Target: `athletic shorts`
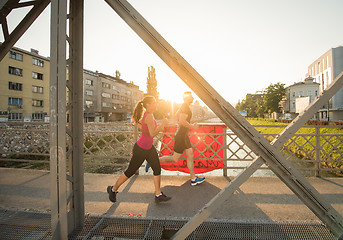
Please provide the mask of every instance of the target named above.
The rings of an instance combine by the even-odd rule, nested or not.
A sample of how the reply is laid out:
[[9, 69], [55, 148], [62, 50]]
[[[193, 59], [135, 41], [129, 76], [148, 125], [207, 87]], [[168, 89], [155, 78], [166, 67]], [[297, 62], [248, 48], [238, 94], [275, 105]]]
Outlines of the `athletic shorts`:
[[181, 134], [177, 133], [175, 136], [174, 148], [174, 152], [182, 154], [184, 150], [188, 149], [192, 147], [188, 134]]

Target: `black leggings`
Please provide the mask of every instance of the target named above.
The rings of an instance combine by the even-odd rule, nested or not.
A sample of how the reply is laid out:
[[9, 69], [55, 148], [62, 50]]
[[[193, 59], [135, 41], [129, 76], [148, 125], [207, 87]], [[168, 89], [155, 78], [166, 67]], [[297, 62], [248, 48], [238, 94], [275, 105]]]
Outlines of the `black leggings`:
[[133, 148], [133, 155], [130, 161], [129, 165], [127, 169], [124, 173], [128, 178], [135, 174], [135, 173], [139, 168], [142, 164], [144, 160], [147, 160], [153, 171], [153, 175], [157, 176], [161, 174], [161, 168], [158, 155], [156, 150], [154, 146], [153, 146], [148, 150], [140, 148], [136, 142]]

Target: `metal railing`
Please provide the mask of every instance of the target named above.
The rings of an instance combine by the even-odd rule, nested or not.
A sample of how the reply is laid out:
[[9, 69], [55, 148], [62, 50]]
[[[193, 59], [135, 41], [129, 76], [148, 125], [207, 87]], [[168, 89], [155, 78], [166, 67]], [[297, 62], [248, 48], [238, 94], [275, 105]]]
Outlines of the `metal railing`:
[[[287, 158], [297, 169], [307, 172], [313, 172], [315, 176], [319, 176], [324, 172], [334, 172], [339, 174], [343, 173], [343, 133], [335, 134], [332, 133], [333, 129], [343, 129], [343, 125], [335, 126], [326, 126], [310, 125], [305, 126], [286, 143], [281, 149]], [[86, 167], [95, 166], [103, 168], [107, 167], [123, 169], [127, 166], [132, 153], [133, 146], [140, 134], [137, 128], [128, 123], [113, 123], [109, 124], [84, 124], [84, 163]], [[0, 128], [0, 162], [16, 162], [36, 164], [49, 163], [49, 124], [33, 123], [14, 123], [1, 123]], [[223, 175], [226, 176], [229, 169], [244, 169], [256, 156], [230, 129], [224, 126], [222, 133], [191, 133], [190, 136], [196, 136], [198, 143], [202, 141], [202, 148], [198, 149], [196, 144], [194, 147], [198, 154], [194, 159], [198, 159], [224, 162]], [[281, 132], [285, 125], [257, 125], [253, 126], [262, 133], [264, 137], [271, 141], [279, 134], [267, 132]], [[163, 136], [167, 136], [170, 140], [174, 138], [174, 133], [170, 132], [165, 132], [156, 136], [154, 144], [160, 152], [169, 146], [158, 144], [163, 141]], [[213, 149], [213, 143], [215, 143], [218, 149]], [[218, 151], [223, 151], [219, 158]], [[267, 166], [263, 166], [262, 169], [267, 169]], [[173, 149], [168, 149], [171, 153]], [[221, 141], [217, 140], [222, 137]]]

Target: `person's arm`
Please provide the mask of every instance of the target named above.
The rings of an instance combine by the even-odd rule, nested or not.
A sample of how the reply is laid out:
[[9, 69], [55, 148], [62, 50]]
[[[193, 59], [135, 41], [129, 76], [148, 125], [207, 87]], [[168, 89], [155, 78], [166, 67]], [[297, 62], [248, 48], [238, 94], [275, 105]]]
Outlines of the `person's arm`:
[[180, 125], [181, 125], [187, 128], [196, 130], [197, 128], [198, 130], [198, 125], [196, 124], [191, 124], [186, 120], [188, 116], [186, 113], [180, 113], [179, 121]]
[[145, 118], [145, 123], [147, 124], [150, 136], [153, 137], [157, 135], [164, 127], [167, 123], [167, 119], [165, 117], [162, 121], [162, 124], [156, 127], [155, 128], [155, 123], [154, 118], [152, 114], [148, 114]]

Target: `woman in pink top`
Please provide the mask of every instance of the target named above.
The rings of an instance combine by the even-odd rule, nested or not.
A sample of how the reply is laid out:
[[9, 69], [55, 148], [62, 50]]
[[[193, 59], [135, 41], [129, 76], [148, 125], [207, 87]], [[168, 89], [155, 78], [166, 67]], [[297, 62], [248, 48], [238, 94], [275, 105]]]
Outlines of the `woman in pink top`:
[[[131, 159], [128, 167], [126, 171], [122, 173], [116, 182], [113, 186], [108, 186], [107, 189], [109, 196], [110, 201], [116, 202], [116, 196], [118, 192], [119, 187], [135, 173], [142, 164], [145, 159], [149, 164], [153, 170], [155, 190], [155, 201], [158, 202], [167, 201], [171, 199], [161, 192], [160, 186], [161, 178], [161, 169], [158, 155], [156, 150], [153, 144], [153, 137], [157, 135], [164, 127], [167, 123], [167, 119], [164, 118], [161, 125], [157, 126], [156, 120], [154, 118], [153, 113], [155, 112], [157, 105], [155, 98], [152, 96], [146, 96], [143, 100], [137, 103], [134, 109], [132, 118], [133, 122], [139, 126], [142, 130], [141, 136], [135, 144], [133, 148], [133, 155]], [[145, 110], [144, 115], [143, 112], [144, 108]]]

